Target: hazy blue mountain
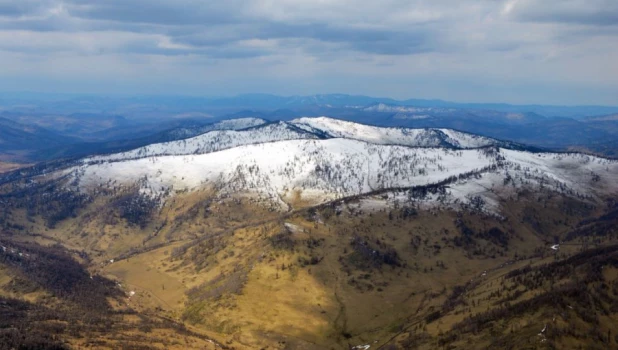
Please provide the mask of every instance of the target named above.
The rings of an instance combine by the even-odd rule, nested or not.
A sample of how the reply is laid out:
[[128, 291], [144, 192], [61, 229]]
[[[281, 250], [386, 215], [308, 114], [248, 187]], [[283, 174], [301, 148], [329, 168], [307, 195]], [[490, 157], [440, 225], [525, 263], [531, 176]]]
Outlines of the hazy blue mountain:
[[163, 96], [106, 96], [67, 94], [5, 93], [0, 95], [1, 116], [6, 119], [0, 132], [0, 150], [29, 154], [29, 160], [45, 160], [110, 152], [168, 140], [167, 132], [177, 129], [198, 131], [200, 127], [222, 120], [248, 117], [287, 121], [305, 116], [314, 117], [325, 116], [372, 125], [420, 128], [447, 128], [536, 146], [561, 150], [576, 147], [609, 155], [616, 153], [613, 148], [618, 137], [618, 107], [604, 106], [567, 106], [521, 105], [486, 103], [459, 103], [440, 100], [410, 99], [406, 100], [343, 94], [325, 94], [302, 96], [281, 96], [269, 94], [246, 94], [230, 97]]
[[4, 118], [0, 118], [0, 152], [9, 152], [20, 151], [25, 149], [30, 150], [69, 144], [76, 141], [76, 139], [64, 136], [57, 133], [35, 125], [26, 125]]
[[618, 106], [563, 106], [541, 105], [519, 105], [499, 103], [465, 103], [453, 102], [436, 99], [415, 99], [397, 100], [390, 98], [340, 94], [329, 94], [282, 96], [261, 93], [245, 94], [229, 97], [197, 96], [109, 96], [66, 94], [8, 93], [2, 93], [0, 97], [0, 106], [6, 110], [69, 113], [81, 112], [115, 114], [136, 118], [157, 118], [175, 113], [188, 112], [205, 112], [220, 116], [248, 109], [266, 110], [270, 111], [280, 109], [300, 110], [313, 107], [336, 108], [362, 108], [379, 103], [395, 106], [405, 106], [486, 110], [508, 113], [523, 113], [530, 112], [549, 117], [553, 116], [578, 118], [582, 117], [618, 113]]

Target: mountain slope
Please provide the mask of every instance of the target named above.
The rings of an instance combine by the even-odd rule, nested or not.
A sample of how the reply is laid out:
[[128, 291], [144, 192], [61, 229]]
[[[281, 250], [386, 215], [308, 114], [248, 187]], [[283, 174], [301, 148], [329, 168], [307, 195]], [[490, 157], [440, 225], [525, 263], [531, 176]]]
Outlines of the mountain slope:
[[[576, 153], [538, 153], [490, 144], [480, 148], [461, 149], [483, 139], [449, 130], [386, 129], [322, 119], [291, 123], [276, 122], [236, 131], [211, 131], [186, 140], [154, 144], [138, 150], [11, 173], [0, 187], [0, 312], [18, 312], [20, 323], [10, 341], [18, 342], [29, 329], [76, 346], [91, 345], [150, 348], [202, 348], [206, 346], [241, 349], [360, 349], [559, 347], [610, 348], [616, 343], [608, 332], [615, 328], [618, 236], [617, 224], [618, 161]], [[102, 330], [87, 315], [88, 300], [110, 303], [101, 314], [110, 320]], [[104, 298], [90, 287], [103, 280], [116, 298]], [[51, 321], [83, 323], [79, 337], [73, 325], [49, 329]], [[78, 276], [56, 295], [54, 280]], [[442, 147], [426, 147], [437, 140]]]
[[451, 129], [419, 128], [416, 129], [372, 126], [346, 121], [324, 117], [316, 118], [301, 118], [293, 120], [292, 123], [302, 128], [309, 130], [321, 132], [332, 137], [336, 137], [349, 138], [379, 144], [383, 144], [400, 145], [414, 147], [448, 147], [462, 149], [483, 147], [492, 145], [509, 146], [509, 143], [500, 141], [490, 138], [456, 131]]
[[[238, 146], [267, 142], [298, 139], [339, 138], [345, 138], [383, 145], [398, 145], [414, 147], [444, 147], [458, 149], [464, 149], [484, 147], [491, 145], [520, 148], [520, 145], [501, 141], [448, 129], [413, 129], [376, 127], [324, 117], [317, 118], [304, 118], [296, 119], [290, 122], [277, 122], [243, 130], [240, 126], [256, 126], [258, 119], [236, 119], [224, 121], [214, 125], [218, 127], [199, 128], [205, 134], [176, 141], [153, 144], [128, 151], [105, 156], [98, 156], [87, 158], [83, 162], [89, 162], [134, 159], [154, 156], [171, 155], [191, 155], [208, 153]], [[182, 129], [170, 131], [170, 138], [180, 138], [196, 133], [195, 128], [189, 131]], [[207, 132], [230, 127], [236, 125], [236, 131], [229, 131]]]
[[27, 151], [52, 146], [70, 143], [76, 140], [72, 138], [63, 136], [49, 130], [37, 126], [21, 124], [5, 118], [0, 118], [0, 152], [16, 151], [23, 150]]
[[[241, 120], [229, 120], [216, 124], [216, 127], [203, 128], [199, 129], [206, 132], [201, 135], [180, 140], [153, 144], [125, 152], [104, 156], [96, 156], [84, 159], [84, 163], [102, 161], [125, 160], [156, 156], [175, 155], [184, 155], [203, 154], [249, 144], [255, 144], [274, 141], [298, 139], [312, 139], [318, 137], [312, 134], [296, 128], [288, 123], [280, 122], [255, 126], [254, 123], [247, 123]], [[193, 134], [194, 130], [183, 130], [173, 130], [173, 137], [181, 137]], [[230, 128], [229, 131], [223, 128]]]
[[[66, 146], [51, 148], [41, 151], [36, 154], [36, 159], [42, 160], [83, 157], [95, 154], [117, 153], [156, 143], [166, 142], [188, 138], [214, 130], [238, 130], [263, 124], [267, 121], [262, 119], [249, 117], [251, 118], [241, 118], [230, 120], [225, 120], [214, 123], [207, 123], [188, 121], [175, 122], [165, 126], [165, 130], [152, 133], [152, 126], [147, 126], [146, 136], [134, 138], [137, 135], [143, 134], [145, 131], [137, 131], [131, 129], [121, 128], [124, 133], [119, 135], [129, 139], [114, 139], [110, 141], [96, 142], [78, 143]], [[105, 135], [108, 131], [101, 133]], [[160, 126], [157, 130], [161, 130]]]
[[73, 113], [64, 115], [52, 113], [39, 113], [1, 112], [0, 116], [21, 124], [35, 126], [50, 130], [60, 134], [82, 139], [87, 138], [92, 134], [107, 129], [129, 127], [134, 124], [122, 116], [116, 115], [111, 115], [104, 113]]
[[[428, 204], [453, 207], [474, 205], [496, 213], [501, 211], [495, 192], [508, 192], [515, 188], [550, 188], [557, 193], [572, 196], [592, 196], [616, 193], [618, 186], [618, 162], [574, 153], [536, 153], [503, 147], [512, 144], [446, 129], [414, 129], [374, 127], [327, 118], [304, 118], [290, 122], [276, 122], [246, 129], [211, 131], [189, 139], [154, 144], [122, 153], [86, 158], [76, 163], [60, 164], [68, 168], [55, 172], [51, 166], [30, 175], [47, 174], [40, 178], [43, 182], [64, 179], [64, 188], [88, 194], [92, 191], [138, 188], [142, 194], [163, 202], [179, 191], [197, 191], [203, 189], [213, 189], [218, 196], [250, 192], [270, 205], [287, 210], [299, 205], [314, 205], [335, 199], [395, 189], [449, 185], [448, 191], [428, 196]], [[225, 122], [221, 127], [247, 126], [246, 121]], [[5, 179], [9, 182], [17, 176], [13, 174]], [[21, 174], [29, 174], [26, 168]]]
[[492, 165], [495, 160], [475, 150], [454, 152], [444, 149], [430, 149], [422, 150], [396, 146], [377, 146], [354, 140], [339, 139], [305, 141], [301, 140], [283, 141], [238, 147], [218, 152], [191, 156], [172, 156], [142, 159], [77, 167], [66, 171], [73, 176], [80, 187], [88, 188], [112, 181], [127, 185], [146, 179], [141, 187], [155, 193], [161, 193], [161, 189], [170, 190], [194, 190], [209, 185], [224, 188], [231, 192], [244, 191], [253, 191], [271, 198], [276, 198], [287, 190], [296, 189], [311, 193], [320, 192], [326, 197], [355, 195], [381, 188], [414, 186], [438, 182], [447, 178]]
[[[240, 131], [222, 131], [210, 132], [191, 139], [153, 145], [119, 154], [84, 159], [80, 165], [48, 175], [52, 178], [69, 176], [71, 186], [82, 192], [97, 188], [116, 188], [120, 186], [138, 186], [142, 192], [162, 199], [178, 191], [194, 191], [204, 188], [215, 188], [219, 195], [246, 192], [252, 193], [286, 208], [298, 197], [315, 204], [338, 198], [359, 195], [388, 189], [451, 184], [452, 203], [469, 203], [479, 194], [497, 210], [492, 193], [514, 187], [548, 187], [561, 194], [592, 196], [601, 192], [615, 193], [618, 182], [618, 162], [579, 154], [534, 153], [500, 148], [488, 148], [452, 150], [453, 145], [477, 146], [491, 140], [453, 131], [415, 130], [411, 137], [406, 129], [385, 129], [334, 121], [341, 131], [332, 126], [331, 120], [319, 118], [314, 124], [328, 122], [328, 127], [318, 130], [312, 126], [308, 129], [316, 133], [305, 133], [294, 126], [307, 129], [310, 121], [296, 122], [292, 125], [282, 122]], [[349, 139], [318, 139], [318, 135], [328, 135], [333, 132], [376, 142], [372, 143]], [[449, 148], [426, 148], [436, 138], [425, 138], [428, 132], [430, 136], [440, 135], [442, 143], [448, 141]], [[421, 143], [422, 148], [382, 144], [391, 141], [405, 143]]]

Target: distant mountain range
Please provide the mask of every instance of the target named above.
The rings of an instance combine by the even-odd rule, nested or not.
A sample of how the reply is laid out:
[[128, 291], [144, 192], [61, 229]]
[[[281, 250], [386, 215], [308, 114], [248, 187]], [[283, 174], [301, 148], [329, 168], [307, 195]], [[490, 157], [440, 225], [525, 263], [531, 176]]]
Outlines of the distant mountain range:
[[414, 99], [403, 100], [340, 94], [331, 94], [304, 96], [280, 96], [265, 94], [248, 94], [231, 97], [194, 97], [160, 96], [116, 97], [58, 94], [5, 94], [0, 95], [2, 126], [0, 133], [0, 154], [6, 160], [32, 162], [126, 151], [153, 143], [171, 141], [194, 136], [207, 131], [219, 121], [242, 118], [289, 121], [299, 118], [325, 116], [347, 121], [379, 126], [418, 128], [446, 128], [493, 138], [557, 150], [573, 149], [613, 156], [618, 155], [618, 107], [604, 106], [559, 106], [468, 103]]
[[72, 142], [76, 142], [79, 140], [69, 137], [65, 137], [54, 132], [38, 126], [19, 123], [5, 118], [0, 118], [0, 153], [15, 153], [18, 158], [22, 150], [27, 150], [38, 149], [48, 147], [53, 147]]
[[395, 106], [406, 106], [482, 110], [489, 110], [510, 113], [534, 113], [549, 117], [566, 117], [577, 118], [618, 113], [618, 106], [566, 106], [544, 105], [519, 105], [503, 103], [467, 103], [453, 102], [436, 99], [414, 99], [398, 100], [390, 98], [342, 94], [321, 94], [302, 96], [281, 96], [269, 94], [243, 94], [231, 97], [161, 96], [105, 96], [78, 94], [2, 93], [0, 97], [0, 108], [30, 112], [56, 112], [117, 113], [133, 117], [140, 116], [156, 116], [163, 112], [208, 111], [218, 116], [246, 109], [276, 110], [285, 109], [301, 109], [321, 107], [326, 108], [364, 108], [371, 105], [380, 104]]

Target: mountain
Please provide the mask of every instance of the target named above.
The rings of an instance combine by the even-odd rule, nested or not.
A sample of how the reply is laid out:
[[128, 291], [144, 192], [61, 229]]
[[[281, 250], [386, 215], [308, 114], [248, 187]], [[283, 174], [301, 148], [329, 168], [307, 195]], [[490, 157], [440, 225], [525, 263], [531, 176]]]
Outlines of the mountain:
[[532, 112], [504, 112], [493, 110], [469, 109], [450, 107], [422, 107], [394, 105], [381, 102], [363, 107], [348, 107], [344, 108], [311, 106], [297, 110], [289, 109], [260, 114], [264, 119], [278, 119], [290, 121], [307, 116], [330, 115], [350, 122], [389, 127], [451, 129], [492, 138], [561, 151], [574, 147], [581, 149], [587, 149], [607, 155], [615, 154], [616, 150], [600, 145], [610, 145], [618, 136], [618, 122], [609, 117], [571, 118], [546, 117]]
[[292, 123], [297, 126], [322, 133], [331, 137], [348, 138], [364, 141], [372, 143], [398, 145], [417, 147], [438, 147], [440, 146], [454, 148], [475, 148], [501, 144], [499, 141], [485, 137], [469, 134], [462, 133], [454, 130], [446, 129], [421, 129], [399, 128], [388, 128], [371, 126], [329, 118], [321, 117], [319, 118], [302, 118], [293, 120]]
[[307, 117], [328, 116], [357, 123], [389, 127], [451, 129], [501, 140], [561, 151], [572, 149], [586, 150], [604, 155], [612, 155], [617, 152], [612, 143], [618, 136], [618, 121], [611, 117], [618, 112], [618, 108], [609, 106], [560, 106], [460, 103], [437, 100], [410, 99], [402, 100], [357, 95], [329, 94], [298, 96], [280, 96], [268, 94], [246, 94], [228, 97], [164, 96], [124, 96], [108, 97], [89, 95], [70, 95], [4, 94], [1, 103], [4, 117], [22, 124], [42, 127], [68, 137], [67, 143], [53, 144], [42, 151], [29, 148], [19, 150], [27, 156], [21, 160], [32, 162], [116, 152], [167, 140], [160, 135], [170, 130], [185, 128], [194, 129], [223, 120], [247, 117], [286, 121]]
[[[45, 164], [8, 173], [0, 178], [0, 312], [19, 320], [10, 331], [12, 344], [26, 338], [35, 345], [55, 341], [68, 346], [196, 348], [210, 347], [245, 349], [280, 348], [308, 349], [561, 348], [612, 348], [616, 343], [618, 284], [618, 161], [575, 152], [557, 153], [446, 128], [379, 127], [324, 117], [265, 122], [259, 119], [224, 122], [228, 130], [204, 130], [185, 139], [158, 142], [119, 152]], [[106, 327], [95, 326], [105, 319]]]
[[424, 107], [448, 109], [489, 110], [505, 113], [534, 113], [548, 117], [567, 117], [576, 118], [617, 113], [618, 107], [614, 106], [562, 106], [540, 105], [518, 105], [502, 103], [465, 103], [453, 102], [436, 99], [412, 99], [398, 100], [390, 98], [342, 94], [324, 94], [283, 96], [268, 94], [244, 94], [228, 97], [206, 96], [100, 96], [81, 94], [4, 93], [0, 98], [0, 104], [6, 109], [20, 112], [61, 113], [111, 113], [119, 115], [127, 115], [133, 118], [158, 118], [166, 114], [193, 112], [210, 112], [218, 116], [233, 113], [247, 109], [257, 109], [270, 111], [280, 109], [296, 110], [316, 107], [333, 108], [364, 108], [368, 106], [381, 103], [394, 106]]
[[[227, 120], [198, 130], [207, 131], [197, 137], [183, 138], [193, 133], [187, 134], [185, 129], [169, 131], [179, 138], [179, 140], [161, 143], [156, 143], [119, 153], [85, 158], [82, 162], [86, 164], [110, 161], [118, 161], [158, 156], [183, 155], [193, 155], [209, 153], [239, 146], [268, 142], [299, 139], [345, 138], [388, 145], [398, 145], [416, 147], [444, 147], [454, 149], [466, 149], [490, 146], [500, 146], [515, 149], [530, 149], [532, 148], [510, 142], [505, 142], [476, 135], [462, 133], [454, 130], [444, 129], [421, 129], [387, 128], [364, 125], [323, 117], [318, 118], [302, 118], [286, 122], [273, 122], [246, 128], [244, 127], [262, 122], [258, 119], [245, 119]], [[237, 130], [224, 130], [235, 126]]]
[[514, 112], [502, 112], [494, 110], [451, 108], [387, 105], [389, 104], [379, 103], [361, 109], [365, 112], [392, 114], [394, 119], [400, 120], [418, 120], [436, 118], [451, 118], [456, 119], [467, 118], [474, 118], [476, 122], [481, 121], [497, 123], [502, 123], [510, 125], [517, 125], [540, 121], [546, 118], [544, 116], [531, 112], [516, 113]]
[[16, 152], [24, 150], [38, 149], [46, 147], [55, 146], [69, 143], [75, 141], [75, 139], [61, 135], [41, 127], [23, 124], [4, 118], [0, 118], [0, 152]]
[[[318, 118], [302, 118], [287, 122], [268, 123], [238, 130], [211, 130], [253, 125], [262, 121], [249, 119], [227, 121], [209, 126], [210, 131], [188, 139], [152, 144], [121, 153], [85, 158], [70, 168], [46, 175], [51, 178], [69, 178], [72, 185], [78, 191], [97, 187], [138, 186], [141, 192], [157, 196], [166, 195], [175, 191], [192, 191], [205, 187], [218, 188], [221, 193], [251, 191], [285, 206], [291, 204], [291, 196], [302, 196], [317, 204], [328, 200], [395, 188], [409, 188], [456, 181], [457, 177], [467, 179], [472, 173], [486, 180], [470, 179], [452, 186], [455, 192], [461, 186], [474, 189], [479, 186], [494, 187], [513, 178], [526, 179], [526, 184], [534, 183], [552, 186], [560, 193], [566, 192], [581, 193], [592, 191], [587, 185], [591, 173], [603, 179], [597, 185], [611, 186], [615, 162], [578, 154], [532, 153], [520, 145], [447, 129], [416, 129], [375, 127], [322, 117]], [[463, 193], [458, 199], [463, 200], [473, 193]]]
[[44, 128], [60, 134], [76, 138], [88, 137], [85, 135], [108, 129], [124, 127], [127, 127], [133, 124], [125, 118], [121, 116], [96, 113], [86, 113], [56, 114], [34, 113], [8, 112], [6, 111], [1, 114], [3, 118], [9, 119], [20, 124], [35, 126]]
[[[533, 153], [508, 149], [508, 144], [485, 138], [449, 130], [379, 128], [325, 118], [304, 118], [288, 123], [282, 122], [240, 131], [224, 131], [210, 132], [191, 139], [152, 145], [124, 153], [84, 159], [83, 164], [48, 176], [67, 176], [78, 191], [96, 187], [138, 186], [141, 192], [157, 197], [165, 196], [176, 191], [193, 191], [207, 187], [217, 188], [220, 194], [251, 192], [286, 208], [290, 206], [293, 198], [299, 198], [317, 204], [338, 198], [391, 189], [433, 185], [453, 181], [447, 196], [465, 203], [474, 195], [483, 194], [490, 203], [496, 201], [488, 193], [478, 192], [481, 187], [489, 188], [507, 183], [512, 179], [526, 179], [526, 184], [542, 184], [553, 188], [559, 193], [589, 193], [594, 190], [589, 186], [590, 174], [596, 174], [603, 180], [595, 184], [609, 191], [616, 191], [611, 182], [617, 180], [613, 174], [618, 172], [618, 163], [579, 154]], [[513, 180], [516, 187], [521, 184]]]
[[614, 113], [616, 107], [610, 106], [569, 106], [535, 105], [518, 105], [502, 103], [460, 103], [437, 100], [426, 100], [410, 99], [403, 101], [402, 105], [413, 105], [421, 107], [432, 107], [455, 108], [479, 110], [489, 110], [510, 113], [526, 113], [530, 112], [549, 117], [563, 117], [580, 118], [594, 115]]
[[231, 130], [242, 129], [262, 124], [266, 122], [264, 119], [250, 117], [230, 120], [225, 120], [217, 122], [208, 122], [188, 120], [176, 121], [172, 123], [166, 123], [155, 126], [151, 125], [145, 125], [144, 130], [140, 130], [121, 128], [110, 137], [111, 131], [107, 130], [100, 133], [104, 135], [107, 134], [107, 138], [112, 140], [97, 142], [77, 142], [68, 146], [52, 147], [38, 152], [33, 158], [39, 161], [57, 159], [82, 157], [90, 155], [120, 152], [155, 143], [165, 142], [187, 138], [214, 130]]
[[404, 126], [410, 128], [447, 128], [498, 139], [557, 150], [564, 150], [571, 146], [590, 147], [598, 143], [608, 143], [618, 138], [618, 122], [610, 119], [596, 119], [548, 118], [532, 113], [509, 113], [487, 110], [471, 110], [452, 108], [414, 107], [377, 104], [358, 110], [354, 113], [339, 110], [335, 115], [344, 120], [382, 126]]
[[76, 167], [65, 171], [79, 189], [94, 188], [111, 183], [129, 186], [137, 184], [142, 192], [161, 195], [175, 191], [191, 191], [210, 186], [219, 188], [221, 195], [247, 191], [256, 193], [261, 197], [290, 204], [293, 196], [318, 204], [328, 200], [393, 188], [407, 188], [457, 181], [451, 180], [471, 173], [485, 178], [452, 185], [448, 193], [464, 202], [482, 187], [496, 186], [510, 177], [525, 179], [530, 183], [541, 183], [556, 188], [557, 192], [589, 193], [592, 189], [588, 185], [591, 173], [599, 174], [606, 190], [615, 191], [611, 184], [617, 180], [612, 174], [618, 171], [618, 164], [586, 156], [553, 154], [531, 155], [525, 152], [504, 150], [495, 153], [473, 150], [453, 152], [445, 149], [412, 149], [399, 146], [377, 146], [354, 140], [332, 139], [333, 140], [285, 141], [237, 147], [225, 151], [187, 156], [169, 156], [156, 159], [148, 158]]
[[[184, 129], [171, 131], [172, 135], [177, 136], [180, 140], [154, 144], [138, 148], [130, 151], [108, 155], [91, 157], [84, 159], [84, 163], [107, 161], [118, 161], [150, 157], [178, 155], [193, 155], [209, 153], [244, 145], [286, 140], [318, 138], [316, 135], [297, 128], [293, 125], [285, 122], [266, 123], [251, 128], [252, 123], [247, 123], [242, 120], [228, 120], [208, 128], [200, 128], [204, 133], [195, 137], [183, 138], [194, 133]], [[227, 128], [240, 127], [239, 131]]]

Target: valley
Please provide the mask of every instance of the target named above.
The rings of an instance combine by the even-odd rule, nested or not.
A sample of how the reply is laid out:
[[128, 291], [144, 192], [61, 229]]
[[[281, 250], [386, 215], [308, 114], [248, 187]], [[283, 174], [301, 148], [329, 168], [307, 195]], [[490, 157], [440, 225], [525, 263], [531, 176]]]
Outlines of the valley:
[[[618, 347], [615, 330], [618, 325], [618, 161], [579, 153], [542, 152], [524, 145], [447, 129], [383, 128], [322, 117], [273, 122], [247, 120], [176, 140], [163, 140], [124, 151], [54, 163], [0, 176], [0, 243], [0, 311], [21, 317], [22, 324], [5, 326], [15, 339], [37, 327], [44, 343], [52, 340], [65, 347], [281, 349], [383, 349], [557, 348], [576, 347], [605, 349]], [[95, 326], [99, 317], [108, 319], [107, 332]], [[90, 314], [85, 300], [98, 301]]]
[[0, 350], [618, 350], [618, 37], [618, 0], [459, 0], [317, 1], [263, 0], [206, 1], [202, 0], [0, 0]]

